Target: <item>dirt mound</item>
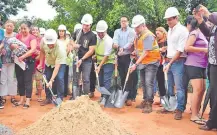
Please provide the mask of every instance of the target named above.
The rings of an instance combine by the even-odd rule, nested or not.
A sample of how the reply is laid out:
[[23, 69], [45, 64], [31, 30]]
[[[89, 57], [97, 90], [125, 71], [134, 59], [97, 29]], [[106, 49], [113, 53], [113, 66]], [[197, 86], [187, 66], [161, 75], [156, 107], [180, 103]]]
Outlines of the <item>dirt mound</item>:
[[121, 128], [119, 123], [114, 120], [101, 109], [97, 102], [92, 101], [86, 96], [82, 96], [77, 99], [78, 100], [73, 101], [69, 101], [63, 102], [61, 106], [59, 108], [55, 108], [46, 114], [40, 119], [33, 124], [26, 128], [21, 131], [18, 135], [73, 135], [132, 135], [125, 130]]

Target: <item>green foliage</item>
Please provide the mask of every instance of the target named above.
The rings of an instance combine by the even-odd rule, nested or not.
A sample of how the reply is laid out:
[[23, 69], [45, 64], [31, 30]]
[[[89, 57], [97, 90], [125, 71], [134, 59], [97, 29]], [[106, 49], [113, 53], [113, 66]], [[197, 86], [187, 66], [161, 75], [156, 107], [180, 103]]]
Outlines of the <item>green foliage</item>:
[[[106, 21], [109, 26], [108, 33], [112, 36], [115, 29], [120, 28], [120, 17], [124, 15], [128, 17], [131, 24], [132, 19], [136, 14], [140, 14], [144, 16], [146, 20], [147, 25], [153, 32], [157, 27], [162, 26], [166, 28], [168, 27], [165, 20], [163, 19], [165, 11], [168, 7], [173, 6], [177, 7], [181, 15], [180, 20], [183, 24], [187, 15], [191, 13], [194, 8], [200, 3], [208, 7], [212, 11], [217, 11], [217, 0], [49, 0], [48, 2], [51, 6], [55, 8], [58, 14], [53, 20], [45, 21], [34, 17], [29, 19], [33, 24], [40, 27], [57, 29], [60, 24], [66, 25], [68, 30], [72, 33], [75, 24], [80, 22], [81, 19], [84, 14], [89, 13], [93, 16], [94, 21], [93, 23], [92, 30], [94, 30], [97, 22], [102, 19]], [[14, 15], [17, 14], [18, 9], [25, 9], [25, 3], [29, 3], [29, 0], [1, 0], [0, 4], [0, 9], [2, 8], [1, 6], [4, 5], [3, 8], [7, 7], [6, 13], [3, 9], [0, 13], [4, 12], [8, 16], [12, 14]], [[28, 19], [24, 17], [23, 20]], [[18, 21], [19, 23], [22, 19]]]
[[17, 15], [17, 14], [19, 10], [20, 9], [24, 9], [25, 11], [26, 7], [26, 3], [28, 3], [32, 0], [0, 0], [0, 15], [2, 18], [4, 22], [9, 16], [10, 15]]

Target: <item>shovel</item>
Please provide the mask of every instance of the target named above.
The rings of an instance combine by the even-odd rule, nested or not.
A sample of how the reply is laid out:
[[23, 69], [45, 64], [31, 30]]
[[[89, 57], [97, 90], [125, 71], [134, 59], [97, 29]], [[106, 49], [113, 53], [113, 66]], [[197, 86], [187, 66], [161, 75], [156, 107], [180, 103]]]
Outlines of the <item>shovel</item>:
[[[177, 100], [176, 96], [170, 96], [170, 99], [169, 97], [168, 99], [169, 95], [168, 95], [166, 96], [161, 97], [161, 102], [165, 110], [170, 111], [174, 111], [176, 109], [177, 105]], [[168, 94], [168, 77], [167, 72], [164, 72], [165, 82], [165, 87], [167, 91]]]
[[129, 91], [125, 91], [126, 85], [129, 78], [130, 73], [130, 69], [133, 63], [132, 60], [134, 59], [131, 59], [131, 61], [129, 65], [128, 71], [126, 77], [123, 90], [118, 90], [117, 93], [116, 99], [114, 105], [114, 106], [118, 108], [122, 108], [124, 106], [125, 102], [127, 99], [127, 97], [129, 93]]
[[[77, 65], [76, 67], [76, 71], [75, 78], [76, 76], [75, 81], [74, 83], [73, 81], [73, 88], [72, 92], [73, 94], [72, 99], [74, 99], [74, 100], [78, 97], [80, 96], [80, 92], [79, 83], [79, 69]], [[76, 56], [76, 62], [78, 62], [78, 56]]]
[[[61, 105], [62, 101], [61, 98], [57, 98], [55, 97], [53, 92], [51, 88], [49, 87], [48, 86], [49, 92], [50, 90], [52, 97], [52, 101], [54, 105], [55, 103], [55, 107], [56, 105], [57, 107]], [[46, 85], [48, 84], [48, 82], [45, 75], [43, 73], [42, 77], [43, 75], [43, 79]]]
[[[97, 83], [98, 83], [96, 87], [97, 90], [103, 95], [109, 95], [110, 97], [111, 93], [104, 87], [100, 87], [99, 78], [97, 71], [95, 71], [96, 75]], [[95, 69], [97, 69], [97, 63], [94, 63]]]
[[115, 58], [115, 72], [114, 85], [109, 89], [111, 93], [111, 94], [106, 101], [105, 106], [105, 107], [110, 108], [115, 108], [114, 104], [115, 102], [115, 100], [117, 96], [117, 91], [120, 90], [122, 89], [120, 88], [122, 87], [118, 86], [117, 79], [117, 75], [118, 77], [117, 73], [118, 75], [117, 71], [118, 73], [117, 69], [118, 71], [117, 66], [118, 66], [117, 63], [117, 55]]

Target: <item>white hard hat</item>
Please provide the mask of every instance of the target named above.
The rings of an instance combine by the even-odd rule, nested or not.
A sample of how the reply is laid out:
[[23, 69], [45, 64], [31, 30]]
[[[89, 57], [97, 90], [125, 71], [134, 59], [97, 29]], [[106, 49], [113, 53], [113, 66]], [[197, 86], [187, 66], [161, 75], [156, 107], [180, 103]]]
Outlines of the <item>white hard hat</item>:
[[61, 24], [60, 26], [59, 24], [58, 30], [67, 30], [65, 25]]
[[172, 17], [179, 16], [180, 14], [176, 7], [170, 7], [166, 10], [164, 18], [165, 19]]
[[58, 37], [56, 31], [52, 29], [48, 29], [45, 33], [44, 39], [44, 43], [47, 44], [55, 44], [57, 40]]
[[84, 24], [89, 25], [93, 23], [93, 19], [92, 15], [88, 14], [85, 14], [82, 18], [81, 23]]
[[46, 30], [44, 29], [46, 28], [39, 28], [40, 34], [40, 35], [44, 35]]
[[69, 31], [66, 31], [67, 36], [68, 35], [71, 35]]
[[104, 20], [101, 20], [97, 23], [96, 28], [96, 32], [104, 32], [108, 29], [108, 25], [107, 24]]
[[130, 26], [134, 28], [137, 27], [142, 24], [145, 24], [145, 18], [141, 15], [138, 15], [134, 16], [132, 20], [132, 25]]
[[74, 32], [77, 31], [77, 30], [82, 28], [82, 25], [79, 23], [75, 25], [74, 28]]

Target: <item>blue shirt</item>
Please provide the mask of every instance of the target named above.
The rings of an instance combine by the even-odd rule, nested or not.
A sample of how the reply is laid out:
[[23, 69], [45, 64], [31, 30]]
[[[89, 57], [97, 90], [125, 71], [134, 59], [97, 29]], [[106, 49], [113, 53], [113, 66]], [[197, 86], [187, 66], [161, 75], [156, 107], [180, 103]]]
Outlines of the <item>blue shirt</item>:
[[1, 27], [0, 29], [0, 41], [2, 41], [4, 37], [4, 31]]
[[121, 29], [119, 29], [115, 30], [113, 40], [114, 44], [117, 44], [121, 47], [119, 48], [124, 48], [124, 52], [123, 55], [130, 54], [131, 54], [133, 50], [132, 45], [133, 47], [133, 42], [135, 38], [136, 35], [134, 30], [132, 28], [128, 27], [127, 27], [126, 31], [124, 31]]

